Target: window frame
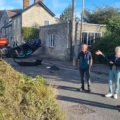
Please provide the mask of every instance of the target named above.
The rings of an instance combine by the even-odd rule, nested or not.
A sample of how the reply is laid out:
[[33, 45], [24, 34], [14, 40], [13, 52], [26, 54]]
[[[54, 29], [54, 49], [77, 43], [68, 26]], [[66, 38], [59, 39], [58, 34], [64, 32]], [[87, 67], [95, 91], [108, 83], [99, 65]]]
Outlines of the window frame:
[[[82, 45], [84, 42], [83, 42], [83, 33], [87, 33], [87, 40], [86, 40], [86, 43], [88, 46], [91, 46], [92, 44], [89, 45], [88, 43], [88, 39], [89, 39], [89, 33], [93, 33], [94, 34], [94, 41], [96, 38], [95, 38], [96, 37], [96, 33], [99, 33], [100, 34], [100, 39], [102, 37], [102, 32], [95, 32], [95, 31], [82, 31], [82, 41], [81, 42], [82, 42]], [[94, 43], [95, 41], [93, 42]], [[91, 42], [90, 43], [91, 43]]]
[[13, 24], [14, 22], [14, 30], [16, 28], [17, 20], [15, 18]]
[[49, 46], [50, 48], [54, 48], [55, 46], [55, 35], [54, 34], [50, 34], [49, 37]]
[[[44, 22], [44, 26], [50, 25], [50, 24], [50, 20], [45, 20]], [[45, 24], [45, 22], [48, 22], [49, 24]]]

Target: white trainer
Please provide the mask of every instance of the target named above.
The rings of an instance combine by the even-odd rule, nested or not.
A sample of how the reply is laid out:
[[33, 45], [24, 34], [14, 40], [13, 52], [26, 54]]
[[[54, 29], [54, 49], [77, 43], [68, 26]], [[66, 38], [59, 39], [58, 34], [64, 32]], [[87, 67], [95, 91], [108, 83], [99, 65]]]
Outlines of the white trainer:
[[112, 94], [110, 93], [108, 94], [106, 94], [105, 97], [109, 97], [107, 98], [112, 97]]
[[116, 94], [114, 94], [114, 99], [118, 99], [118, 95]]

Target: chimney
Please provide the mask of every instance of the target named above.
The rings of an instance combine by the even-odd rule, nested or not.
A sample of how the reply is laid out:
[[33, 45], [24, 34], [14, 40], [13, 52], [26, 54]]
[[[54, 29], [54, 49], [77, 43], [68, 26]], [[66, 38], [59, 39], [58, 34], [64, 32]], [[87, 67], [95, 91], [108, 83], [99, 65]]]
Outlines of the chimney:
[[29, 5], [29, 0], [23, 0], [23, 9], [27, 8]]
[[39, 2], [37, 1], [43, 2], [45, 0], [34, 0], [34, 3]]

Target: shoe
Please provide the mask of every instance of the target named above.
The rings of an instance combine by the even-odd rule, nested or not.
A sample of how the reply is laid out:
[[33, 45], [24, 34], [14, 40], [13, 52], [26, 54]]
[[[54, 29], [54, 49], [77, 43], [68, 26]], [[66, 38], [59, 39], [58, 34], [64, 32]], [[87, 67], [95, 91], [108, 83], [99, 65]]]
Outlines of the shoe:
[[80, 89], [79, 87], [79, 91], [84, 91], [85, 89], [81, 87]]
[[112, 94], [110, 93], [108, 94], [106, 94], [105, 97], [109, 97], [107, 98], [112, 97]]
[[118, 95], [116, 94], [114, 94], [114, 99], [118, 99]]

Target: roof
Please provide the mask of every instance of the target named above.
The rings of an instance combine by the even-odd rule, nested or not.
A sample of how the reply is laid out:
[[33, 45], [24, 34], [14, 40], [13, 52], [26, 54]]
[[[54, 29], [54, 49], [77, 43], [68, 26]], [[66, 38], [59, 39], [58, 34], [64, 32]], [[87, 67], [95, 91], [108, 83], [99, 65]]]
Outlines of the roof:
[[6, 11], [9, 17], [11, 17], [15, 15], [16, 13], [17, 12], [7, 11], [9, 10]]
[[16, 13], [13, 17], [12, 15], [12, 18], [17, 16], [23, 13], [29, 9], [37, 4], [41, 5], [47, 12], [53, 16], [55, 16], [55, 15], [43, 2], [39, 1], [35, 3], [22, 10], [22, 11], [17, 14]]
[[17, 14], [22, 12], [22, 9], [17, 9], [13, 10], [6, 10], [7, 13], [9, 17], [11, 17]]
[[[15, 15], [16, 14], [20, 13], [22, 10], [23, 9], [15, 9], [11, 10], [6, 10], [7, 13], [9, 17], [11, 17]], [[2, 15], [5, 10], [0, 10], [0, 20], [2, 16]]]
[[7, 28], [11, 26], [12, 26], [12, 21], [8, 22], [10, 23], [5, 24], [2, 28]]

